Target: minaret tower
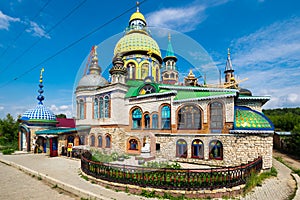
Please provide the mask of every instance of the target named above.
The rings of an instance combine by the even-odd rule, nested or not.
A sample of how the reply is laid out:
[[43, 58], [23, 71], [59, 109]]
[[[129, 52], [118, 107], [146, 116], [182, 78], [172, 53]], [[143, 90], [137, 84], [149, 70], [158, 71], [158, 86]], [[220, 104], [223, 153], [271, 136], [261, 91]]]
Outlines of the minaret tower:
[[125, 84], [126, 81], [127, 71], [126, 67], [124, 65], [124, 61], [123, 63], [122, 56], [119, 54], [117, 54], [116, 57], [113, 58], [113, 63], [112, 61], [113, 66], [110, 70], [109, 72], [111, 75], [112, 80], [111, 82], [112, 84], [116, 83], [120, 83]]
[[175, 56], [171, 42], [171, 36], [169, 33], [168, 40], [168, 45], [165, 58], [163, 58], [164, 66], [162, 73], [162, 82], [165, 84], [178, 84], [178, 73], [176, 65], [177, 57]]
[[225, 70], [224, 72], [225, 76], [225, 80], [224, 85], [234, 84], [235, 82], [234, 73], [234, 69], [233, 69], [231, 60], [230, 55], [230, 50], [228, 47], [228, 54], [226, 64]]
[[91, 52], [90, 51], [90, 56], [92, 59], [89, 67], [89, 71], [88, 74], [95, 74], [100, 75], [102, 71], [100, 66], [98, 65], [98, 61], [97, 48], [98, 48], [97, 46], [93, 46]]

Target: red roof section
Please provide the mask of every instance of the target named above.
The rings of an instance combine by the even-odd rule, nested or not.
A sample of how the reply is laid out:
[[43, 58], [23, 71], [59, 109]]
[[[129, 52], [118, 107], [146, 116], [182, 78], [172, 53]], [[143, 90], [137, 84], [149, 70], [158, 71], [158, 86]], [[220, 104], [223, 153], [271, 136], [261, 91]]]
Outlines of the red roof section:
[[56, 124], [56, 127], [62, 127], [73, 128], [77, 127], [75, 125], [75, 120], [72, 118], [58, 118], [56, 119], [59, 123]]

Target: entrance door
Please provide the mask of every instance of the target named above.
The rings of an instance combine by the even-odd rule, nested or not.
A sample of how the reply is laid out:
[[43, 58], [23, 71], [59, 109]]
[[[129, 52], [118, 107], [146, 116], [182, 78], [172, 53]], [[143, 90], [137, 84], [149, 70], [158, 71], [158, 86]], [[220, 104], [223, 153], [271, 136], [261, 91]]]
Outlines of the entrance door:
[[50, 157], [54, 157], [58, 156], [57, 146], [58, 142], [57, 138], [56, 137], [54, 138], [50, 138]]

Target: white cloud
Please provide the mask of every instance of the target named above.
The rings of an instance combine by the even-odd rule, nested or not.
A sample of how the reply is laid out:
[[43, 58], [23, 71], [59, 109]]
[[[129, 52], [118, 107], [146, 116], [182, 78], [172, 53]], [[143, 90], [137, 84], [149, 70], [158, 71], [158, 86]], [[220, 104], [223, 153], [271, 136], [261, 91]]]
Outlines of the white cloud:
[[207, 8], [216, 6], [225, 3], [229, 0], [213, 0], [206, 3], [196, 1], [189, 5], [184, 7], [174, 8], [166, 8], [150, 13], [146, 16], [149, 26], [161, 27], [166, 28], [177, 30], [181, 32], [188, 32], [196, 29], [197, 25], [204, 21], [207, 17], [205, 11]]
[[231, 45], [236, 52], [238, 52], [238, 55], [236, 55], [235, 63], [238, 65], [257, 65], [261, 66], [262, 62], [267, 64], [297, 62], [299, 65], [300, 61], [300, 54], [297, 52], [300, 52], [300, 18], [291, 18], [291, 19], [275, 23], [269, 26], [261, 28], [261, 29], [253, 33], [233, 41]]
[[41, 24], [41, 26], [36, 23], [37, 22], [30, 21], [30, 26], [27, 30], [26, 28], [26, 32], [32, 33], [33, 36], [36, 36], [42, 38], [40, 37], [44, 37], [48, 39], [52, 38], [49, 36], [50, 35], [46, 33], [45, 29]]
[[0, 106], [0, 110], [4, 110], [4, 107], [2, 106]]
[[287, 20], [276, 22], [268, 26], [263, 27], [255, 32], [232, 41], [231, 45], [233, 52], [232, 58], [234, 67], [237, 73], [242, 76], [242, 79], [247, 77], [249, 80], [241, 84], [242, 87], [246, 87], [253, 91], [253, 95], [271, 95], [271, 100], [265, 107], [294, 107], [300, 105], [300, 97], [297, 93], [300, 87], [300, 18], [293, 17]]
[[68, 116], [66, 117], [71, 117], [73, 116], [72, 109], [72, 105], [62, 105], [58, 106], [54, 104], [52, 104], [49, 109], [55, 114], [57, 115], [58, 114], [65, 114]]
[[20, 19], [18, 18], [14, 18], [4, 14], [0, 9], [0, 30], [2, 29], [9, 30], [10, 22], [20, 22]]

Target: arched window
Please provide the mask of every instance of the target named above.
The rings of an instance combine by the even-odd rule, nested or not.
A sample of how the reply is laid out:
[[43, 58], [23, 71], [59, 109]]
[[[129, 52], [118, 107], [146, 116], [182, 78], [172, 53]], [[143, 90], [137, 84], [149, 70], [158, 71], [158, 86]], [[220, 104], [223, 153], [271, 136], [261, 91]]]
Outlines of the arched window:
[[135, 139], [130, 139], [129, 142], [129, 150], [138, 150], [138, 141]]
[[198, 139], [194, 139], [196, 140], [193, 140], [192, 145], [192, 158], [197, 158], [201, 159], [204, 158], [204, 146], [202, 141]]
[[149, 129], [150, 127], [150, 118], [149, 114], [145, 114], [147, 115], [144, 115], [144, 127], [145, 129]]
[[167, 106], [163, 106], [161, 109], [161, 123], [162, 129], [170, 129], [171, 125], [170, 127], [171, 123], [170, 118], [170, 106], [166, 105]]
[[142, 113], [140, 109], [139, 108], [135, 108], [132, 112], [132, 128], [135, 129], [140, 129], [141, 127], [141, 123]]
[[102, 147], [102, 136], [100, 136], [102, 135], [98, 136], [98, 147]]
[[98, 119], [99, 117], [99, 103], [98, 98], [95, 98], [94, 101], [94, 119]]
[[110, 148], [111, 146], [111, 139], [110, 135], [106, 135], [105, 140], [106, 141], [105, 148]]
[[222, 143], [218, 140], [214, 140], [209, 143], [209, 158], [211, 159], [222, 160], [223, 158], [223, 147]]
[[84, 106], [84, 101], [81, 99], [79, 102], [79, 117], [80, 119], [84, 119], [85, 118], [84, 111], [85, 111]]
[[85, 136], [83, 135], [80, 136], [80, 141], [79, 145], [85, 145]]
[[103, 113], [104, 107], [104, 101], [103, 97], [101, 97], [99, 98], [100, 112], [100, 118], [104, 118], [104, 111]]
[[185, 105], [187, 106], [183, 106], [178, 112], [178, 124], [177, 129], [201, 129], [201, 112], [199, 108], [193, 105]]
[[107, 96], [105, 96], [104, 101], [104, 118], [109, 118], [109, 97]]
[[99, 96], [99, 110], [100, 118], [109, 118], [110, 116], [110, 98], [107, 94], [103, 99], [102, 95], [100, 98]]
[[221, 133], [223, 128], [223, 107], [222, 103], [218, 102], [214, 102], [210, 104], [210, 128], [212, 133]]
[[157, 82], [161, 81], [159, 79], [159, 69], [160, 68], [156, 67], [156, 82]]
[[152, 129], [158, 129], [158, 114], [153, 114], [152, 117]]
[[95, 136], [93, 135], [91, 135], [90, 140], [90, 146], [95, 146]]
[[132, 79], [135, 80], [136, 78], [136, 67], [134, 63], [128, 63], [127, 68], [128, 79]]
[[141, 72], [141, 78], [144, 79], [148, 76], [149, 70], [149, 64], [147, 63], [142, 64], [142, 65], [141, 69], [142, 67]]
[[176, 144], [176, 157], [187, 158], [187, 144], [185, 140], [181, 139], [177, 141]]

